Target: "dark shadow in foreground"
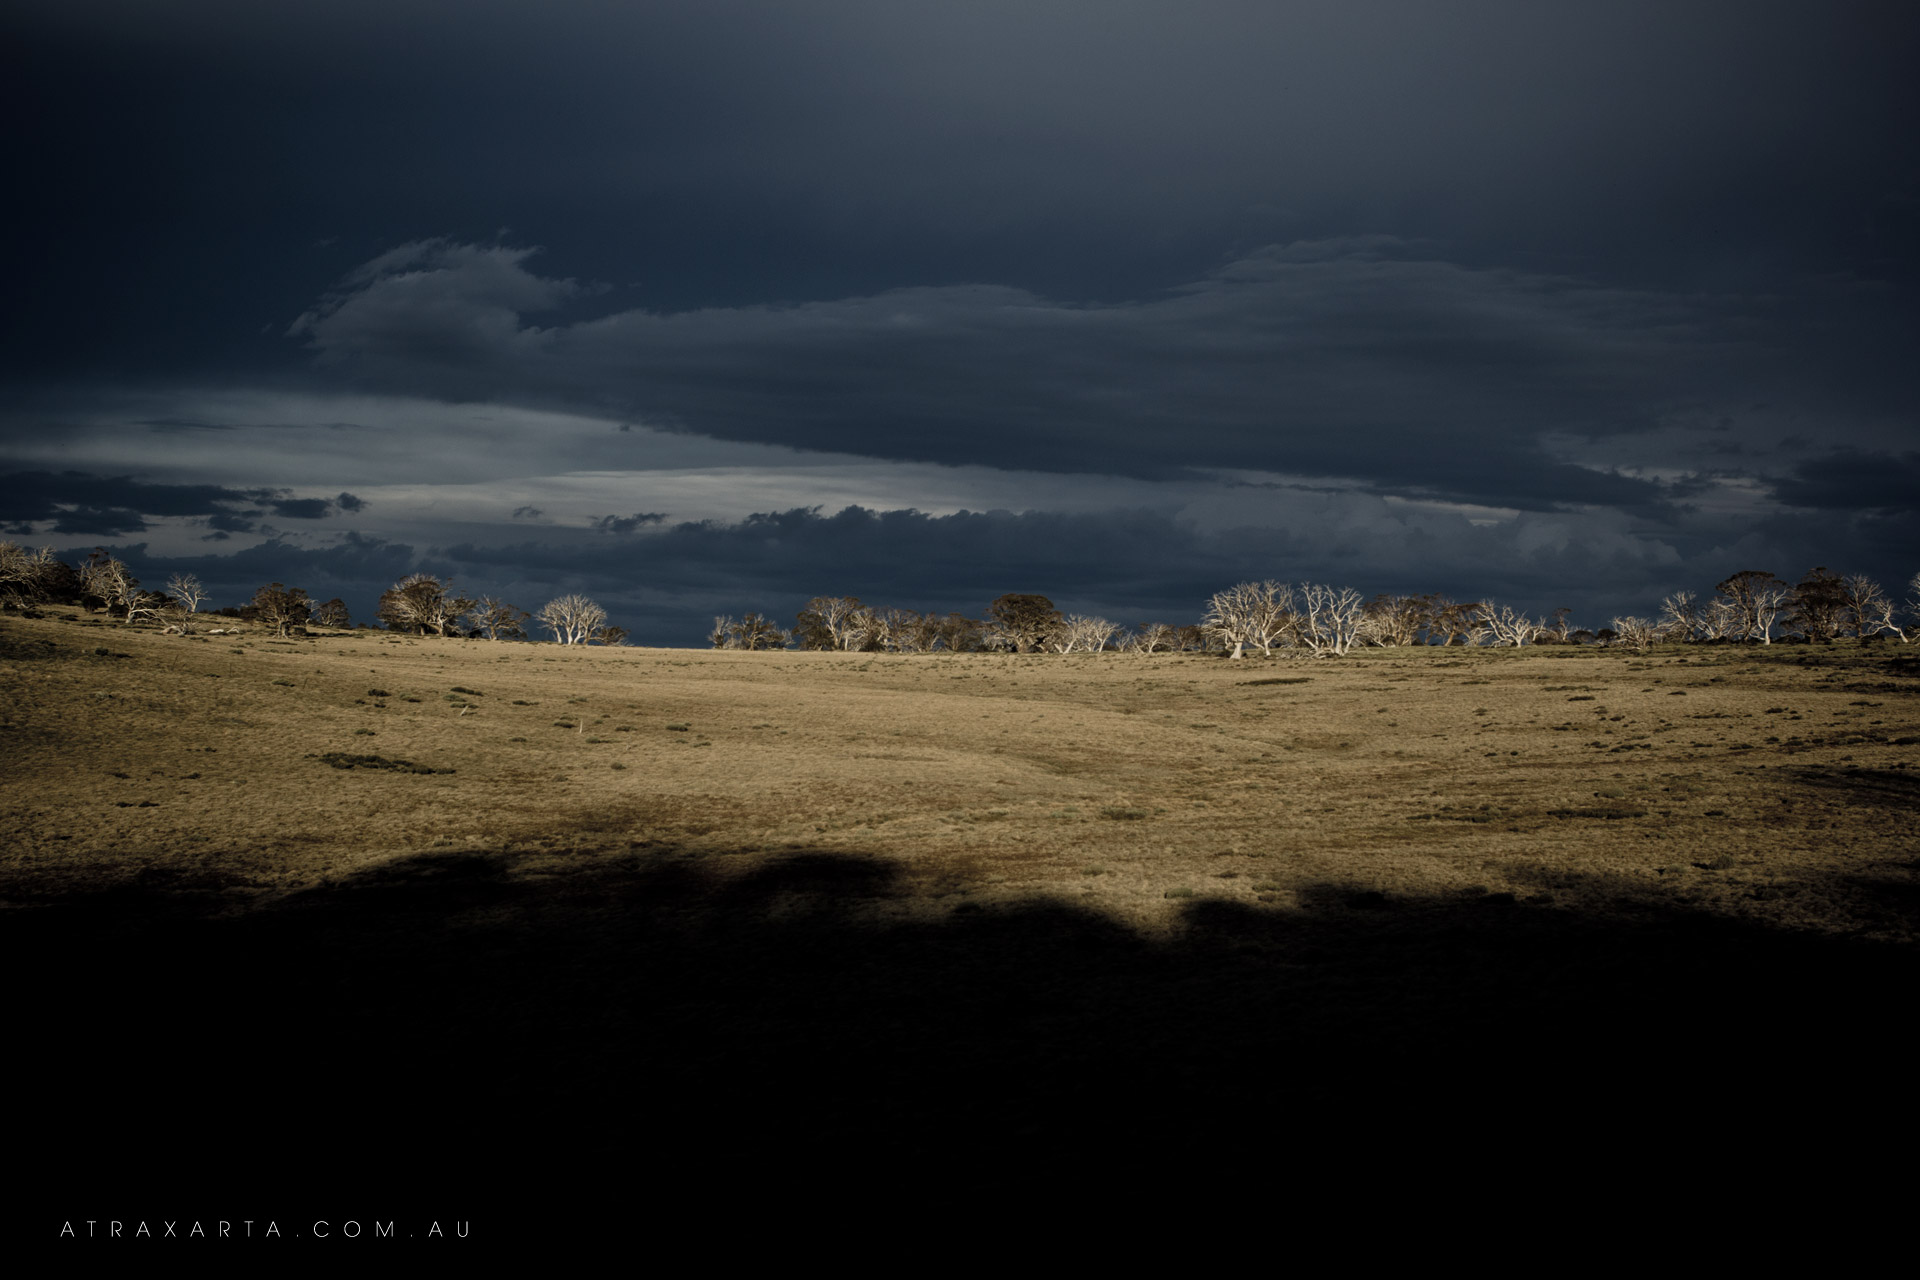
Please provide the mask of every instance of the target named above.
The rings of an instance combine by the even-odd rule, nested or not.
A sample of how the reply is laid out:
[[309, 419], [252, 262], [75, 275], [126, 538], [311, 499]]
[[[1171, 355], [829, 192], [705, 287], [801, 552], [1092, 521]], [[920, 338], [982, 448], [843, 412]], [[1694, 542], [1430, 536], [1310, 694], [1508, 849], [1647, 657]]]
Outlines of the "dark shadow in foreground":
[[955, 911], [939, 922], [876, 923], [872, 907], [897, 892], [886, 860], [817, 853], [729, 875], [729, 861], [658, 852], [578, 858], [570, 874], [523, 877], [507, 855], [426, 855], [234, 917], [212, 898], [154, 891], [23, 904], [1, 915], [12, 1002], [11, 1103], [26, 1125], [14, 1161], [72, 1213], [177, 1213], [233, 1218], [246, 1206], [308, 1216], [491, 1215], [493, 1236], [553, 1221], [621, 1224], [677, 1198], [934, 1196], [1034, 1180], [1335, 1178], [1471, 1156], [1521, 1180], [1626, 1147], [1656, 1180], [1709, 1159], [1725, 1169], [1793, 1144], [1835, 1155], [1864, 1137], [1911, 1156], [1906, 1040], [1917, 967], [1909, 949], [1765, 929], [1680, 912], [1609, 917], [1495, 896], [1403, 899], [1327, 884], [1289, 912], [1196, 900], [1177, 940], [1148, 940], [1094, 911], [1056, 902]]

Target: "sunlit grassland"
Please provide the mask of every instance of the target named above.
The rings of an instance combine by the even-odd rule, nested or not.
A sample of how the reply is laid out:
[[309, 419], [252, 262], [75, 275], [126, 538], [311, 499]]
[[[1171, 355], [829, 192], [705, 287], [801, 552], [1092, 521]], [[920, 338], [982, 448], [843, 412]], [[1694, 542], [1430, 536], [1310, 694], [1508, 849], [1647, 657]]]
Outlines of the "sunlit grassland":
[[[886, 895], [837, 904], [846, 911], [931, 917], [1043, 897], [1068, 898], [1145, 930], [1176, 929], [1196, 898], [1288, 911], [1332, 884], [1383, 895], [1488, 897], [1537, 909], [1632, 911], [1669, 904], [1803, 928], [1908, 939], [1906, 918], [1857, 888], [1861, 876], [1910, 874], [1920, 722], [1911, 659], [1896, 647], [1666, 648], [1645, 656], [1585, 649], [1368, 651], [1337, 660], [1232, 661], [1191, 655], [910, 656], [583, 649], [347, 634], [281, 641], [257, 636], [185, 640], [72, 622], [6, 622], [7, 892], [14, 903], [128, 883], [212, 896], [231, 911], [364, 874], [384, 863], [447, 851], [500, 857], [516, 876], [555, 876], [597, 859], [692, 860], [728, 876], [805, 853], [884, 859], [895, 872]], [[355, 756], [403, 762], [417, 770], [337, 766]]]

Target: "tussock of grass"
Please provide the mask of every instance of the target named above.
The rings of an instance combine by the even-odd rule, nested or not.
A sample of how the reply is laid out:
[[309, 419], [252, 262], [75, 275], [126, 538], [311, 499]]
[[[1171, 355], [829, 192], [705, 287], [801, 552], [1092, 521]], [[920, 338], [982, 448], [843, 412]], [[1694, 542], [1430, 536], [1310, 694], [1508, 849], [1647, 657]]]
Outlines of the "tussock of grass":
[[1587, 807], [1585, 808], [1563, 808], [1547, 810], [1548, 816], [1559, 818], [1571, 818], [1613, 820], [1646, 817], [1648, 811], [1644, 809], [1621, 807]]
[[336, 752], [328, 752], [316, 757], [323, 763], [337, 769], [357, 769], [382, 770], [418, 774], [453, 774], [454, 769], [440, 769], [404, 760], [369, 754], [365, 755]]

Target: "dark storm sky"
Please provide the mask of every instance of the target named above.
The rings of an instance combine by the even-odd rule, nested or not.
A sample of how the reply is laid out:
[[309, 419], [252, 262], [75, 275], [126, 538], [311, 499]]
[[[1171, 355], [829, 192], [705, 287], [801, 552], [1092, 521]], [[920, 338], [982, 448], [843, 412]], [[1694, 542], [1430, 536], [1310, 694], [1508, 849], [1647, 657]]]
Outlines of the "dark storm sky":
[[369, 611], [384, 585], [418, 567], [531, 606], [582, 589], [647, 641], [695, 644], [711, 612], [791, 612], [812, 593], [975, 612], [1001, 591], [1032, 591], [1121, 620], [1191, 620], [1211, 592], [1251, 575], [1573, 608], [1589, 626], [1750, 567], [1795, 578], [1817, 563], [1901, 582], [1919, 568], [1917, 28], [1911, 5], [1720, 3], [777, 3], [9, 2], [0, 18], [11, 273], [0, 442], [0, 522], [7, 536], [68, 551], [112, 545], [152, 581], [191, 568], [234, 602], [276, 578]]

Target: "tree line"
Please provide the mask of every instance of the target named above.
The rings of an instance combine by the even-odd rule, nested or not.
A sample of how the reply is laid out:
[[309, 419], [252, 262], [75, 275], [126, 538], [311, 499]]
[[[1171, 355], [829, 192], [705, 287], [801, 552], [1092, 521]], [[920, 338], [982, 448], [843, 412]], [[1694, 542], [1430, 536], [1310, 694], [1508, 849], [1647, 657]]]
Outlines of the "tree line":
[[[715, 618], [706, 641], [721, 649], [913, 653], [1204, 652], [1239, 657], [1278, 650], [1337, 657], [1359, 647], [1589, 644], [1643, 649], [1658, 642], [1771, 644], [1777, 640], [1822, 643], [1844, 637], [1909, 641], [1920, 627], [1920, 572], [1898, 600], [1865, 574], [1839, 574], [1818, 566], [1793, 584], [1757, 569], [1733, 573], [1706, 595], [1684, 590], [1665, 597], [1655, 617], [1618, 616], [1599, 629], [1576, 627], [1569, 608], [1536, 617], [1490, 600], [1457, 601], [1439, 594], [1364, 596], [1353, 588], [1269, 580], [1242, 582], [1211, 595], [1195, 623], [1146, 622], [1127, 628], [1102, 617], [1064, 613], [1042, 594], [1010, 593], [996, 598], [978, 619], [956, 613], [868, 605], [853, 596], [813, 597], [788, 628], [761, 612]], [[188, 635], [222, 617], [244, 621], [288, 635], [307, 627], [347, 628], [354, 625], [342, 600], [314, 603], [303, 589], [276, 582], [263, 586], [243, 605], [202, 612], [209, 593], [193, 574], [175, 574], [161, 591], [144, 587], [123, 562], [99, 548], [78, 566], [61, 561], [51, 551], [0, 541], [0, 608], [25, 611], [50, 602], [79, 605]], [[530, 623], [561, 644], [619, 645], [629, 637], [596, 602], [578, 593], [559, 596], [532, 613], [494, 595], [468, 596], [440, 576], [415, 572], [388, 587], [375, 607], [378, 624], [394, 632], [445, 637], [530, 640]]]
[[[0, 542], [0, 606], [11, 611], [31, 610], [41, 605], [62, 604], [98, 610], [129, 624], [148, 623], [185, 635], [217, 626], [217, 620], [230, 619], [270, 628], [283, 637], [312, 626], [346, 630], [354, 625], [347, 606], [339, 597], [315, 603], [304, 589], [276, 582], [261, 586], [245, 604], [203, 611], [209, 592], [194, 574], [175, 574], [161, 591], [144, 587], [126, 564], [100, 549], [78, 567], [56, 559], [51, 548], [30, 549], [11, 542]], [[549, 630], [558, 643], [616, 645], [626, 641], [628, 630], [609, 624], [607, 611], [581, 594], [559, 596], [531, 614], [494, 595], [469, 596], [458, 593], [450, 582], [432, 574], [414, 573], [393, 584], [379, 599], [376, 618], [387, 630], [419, 635], [525, 639], [529, 621]]]
[[1438, 594], [1364, 596], [1353, 588], [1270, 580], [1242, 582], [1211, 596], [1198, 623], [1149, 622], [1126, 628], [1105, 618], [1063, 613], [1045, 595], [1013, 593], [995, 599], [983, 618], [863, 604], [857, 596], [814, 597], [786, 629], [762, 613], [716, 617], [706, 639], [715, 648], [751, 650], [787, 649], [907, 653], [944, 652], [1210, 652], [1240, 659], [1256, 648], [1264, 657], [1279, 649], [1336, 657], [1359, 647], [1589, 645], [1645, 648], [1657, 642], [1772, 644], [1776, 639], [1821, 643], [1845, 636], [1867, 641], [1888, 635], [1906, 644], [1920, 625], [1920, 572], [1907, 582], [1905, 600], [1896, 600], [1866, 574], [1839, 575], [1819, 566], [1792, 585], [1764, 571], [1744, 570], [1722, 580], [1706, 598], [1684, 590], [1666, 598], [1658, 619], [1618, 616], [1599, 629], [1577, 627], [1566, 607], [1538, 617], [1493, 601], [1457, 601]]

